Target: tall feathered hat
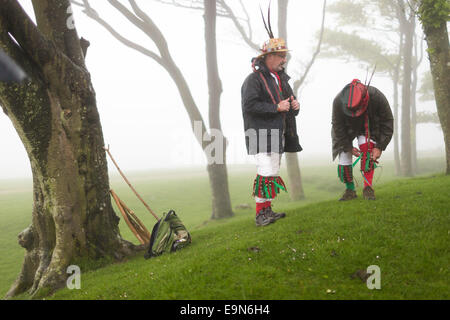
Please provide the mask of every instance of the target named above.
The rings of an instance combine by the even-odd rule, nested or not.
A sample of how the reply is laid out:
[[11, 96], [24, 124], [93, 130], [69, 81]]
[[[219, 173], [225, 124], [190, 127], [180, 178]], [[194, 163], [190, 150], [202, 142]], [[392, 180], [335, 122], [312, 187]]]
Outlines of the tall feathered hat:
[[368, 84], [363, 83], [358, 79], [353, 79], [351, 83], [347, 84], [341, 92], [340, 98], [341, 98], [343, 109], [344, 114], [351, 117], [358, 117], [362, 115], [367, 109], [369, 101], [369, 94], [368, 89], [374, 73], [376, 68], [376, 65]]
[[285, 39], [279, 38], [275, 38], [272, 31], [270, 17], [270, 2], [269, 4], [267, 22], [267, 24], [265, 19], [261, 7], [260, 9], [263, 22], [266, 30], [269, 36], [269, 40], [265, 41], [263, 44], [261, 50], [260, 48], [261, 54], [256, 58], [260, 58], [267, 54], [278, 52], [285, 52], [289, 51], [287, 48]]

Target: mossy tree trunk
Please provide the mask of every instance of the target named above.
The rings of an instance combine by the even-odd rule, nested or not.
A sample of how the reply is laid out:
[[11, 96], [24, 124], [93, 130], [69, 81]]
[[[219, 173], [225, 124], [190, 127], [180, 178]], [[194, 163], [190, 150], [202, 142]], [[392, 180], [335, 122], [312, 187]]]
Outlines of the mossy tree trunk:
[[419, 8], [419, 14], [428, 47], [427, 51], [430, 63], [430, 67], [432, 76], [437, 109], [444, 137], [446, 156], [446, 174], [450, 175], [450, 47], [447, 26], [447, 22], [450, 11], [450, 4], [445, 0], [432, 1], [428, 0], [421, 0]]
[[19, 235], [19, 244], [27, 250], [21, 272], [8, 293], [7, 298], [26, 292], [37, 298], [64, 286], [67, 278], [67, 267], [82, 260], [104, 258], [121, 259], [133, 253], [137, 248], [120, 237], [118, 226], [119, 219], [113, 211], [110, 198], [106, 156], [103, 147], [103, 137], [94, 91], [89, 74], [84, 63], [84, 53], [76, 31], [70, 22], [70, 0], [33, 0], [37, 27], [15, 0], [3, 0], [0, 9], [0, 46], [27, 71], [29, 78], [24, 84], [0, 84], [0, 102], [6, 115], [10, 118], [28, 154], [33, 176], [33, 208], [31, 225]]

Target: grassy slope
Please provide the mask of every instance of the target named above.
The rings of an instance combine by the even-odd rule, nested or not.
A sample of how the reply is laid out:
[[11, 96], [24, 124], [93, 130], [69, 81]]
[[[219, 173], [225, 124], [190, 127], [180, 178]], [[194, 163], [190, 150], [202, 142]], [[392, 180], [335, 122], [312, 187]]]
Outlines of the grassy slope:
[[25, 250], [17, 244], [17, 235], [28, 226], [31, 224], [32, 199], [31, 186], [28, 181], [9, 181], [1, 181], [0, 186], [0, 298], [4, 297], [7, 291], [19, 273], [24, 256]]
[[[328, 201], [289, 211], [288, 217], [264, 228], [255, 228], [253, 217], [240, 216], [217, 225], [193, 231], [193, 244], [186, 249], [146, 261], [141, 256], [122, 264], [117, 264], [82, 275], [82, 290], [62, 290], [52, 298], [59, 299], [449, 299], [449, 244], [450, 220], [449, 209], [450, 177], [435, 176], [431, 178], [416, 178], [389, 183], [378, 189], [378, 201], [368, 202], [361, 199], [347, 203]], [[365, 269], [370, 265], [378, 265], [381, 270], [381, 290], [369, 290], [361, 280], [349, 277], [358, 269]], [[260, 251], [248, 250], [256, 246]]]
[[[194, 236], [194, 243], [186, 251], [148, 261], [139, 258], [92, 273], [83, 273], [82, 280], [83, 289], [89, 289], [87, 295], [80, 292], [64, 293], [64, 298], [120, 298], [140, 291], [114, 279], [123, 278], [126, 283], [143, 282], [146, 294], [139, 294], [136, 298], [248, 298], [295, 298], [307, 289], [312, 295], [299, 297], [319, 298], [342, 297], [343, 292], [329, 285], [329, 289], [336, 290], [335, 295], [324, 295], [322, 286], [316, 296], [312, 291], [318, 278], [337, 280], [331, 271], [339, 267], [326, 267], [326, 263], [332, 264], [347, 256], [338, 251], [348, 243], [347, 226], [361, 222], [361, 216], [373, 216], [362, 207], [359, 215], [350, 215], [351, 211], [338, 214], [342, 205], [336, 202], [303, 208], [314, 203], [337, 198], [342, 192], [342, 185], [337, 181], [334, 165], [312, 167], [304, 165], [302, 172], [307, 200], [291, 202], [286, 194], [281, 194], [275, 203], [275, 210], [288, 210], [289, 218], [261, 230], [254, 227], [254, 209], [236, 209], [234, 218], [222, 221], [209, 221], [210, 195], [208, 180], [204, 169], [127, 174], [131, 182], [155, 211], [159, 213], [173, 208]], [[0, 296], [4, 296], [20, 270], [24, 251], [17, 243], [17, 234], [30, 224], [32, 203], [31, 183], [27, 181], [0, 181]], [[231, 196], [233, 205], [247, 203], [254, 207], [250, 196], [249, 183], [254, 177], [254, 166], [229, 167]], [[155, 221], [118, 176], [112, 176], [111, 186], [137, 214], [150, 229]], [[337, 254], [330, 260], [320, 261], [325, 267], [319, 268], [312, 265], [302, 269], [294, 268], [300, 260], [306, 266], [318, 257], [319, 243], [331, 246]], [[429, 174], [443, 169], [443, 159], [428, 159], [419, 161], [421, 174]], [[392, 164], [386, 161], [384, 169], [376, 171], [377, 188], [395, 179]], [[264, 291], [260, 291], [258, 287], [279, 282], [282, 287], [291, 287], [295, 295], [285, 293], [278, 297], [274, 288], [269, 295]], [[179, 283], [189, 288], [187, 295], [165, 281], [177, 273], [179, 263], [185, 270]], [[120, 227], [123, 238], [138, 243], [121, 218]], [[383, 273], [382, 269], [382, 287], [384, 292], [388, 275]], [[194, 280], [198, 282], [198, 294], [189, 284]], [[448, 262], [442, 265], [443, 279], [448, 271]], [[257, 245], [261, 250], [257, 253], [246, 249]], [[90, 283], [90, 276], [100, 277], [98, 283]], [[206, 287], [214, 287], [218, 294], [204, 289], [203, 282]], [[222, 261], [224, 268], [210, 263], [212, 261]], [[442, 188], [434, 192], [438, 194], [449, 194]], [[420, 247], [417, 242], [408, 245], [412, 249]], [[440, 213], [445, 214], [447, 208], [443, 204]], [[357, 287], [363, 287], [363, 292], [370, 291], [358, 282]], [[342, 273], [340, 277], [347, 282], [347, 275]], [[346, 240], [336, 244], [338, 236]], [[265, 261], [266, 255], [271, 255], [272, 261]], [[448, 220], [440, 226], [448, 228]], [[95, 284], [98, 288], [95, 293], [91, 290]], [[415, 226], [422, 221], [410, 221]], [[433, 206], [439, 204], [428, 198]], [[394, 203], [405, 203], [396, 198]], [[397, 224], [403, 228], [403, 219]], [[265, 276], [273, 277], [268, 283]], [[365, 262], [359, 269], [367, 267]], [[384, 258], [379, 251], [380, 261]], [[198, 255], [203, 251], [209, 254]], [[379, 188], [380, 196], [384, 190]], [[380, 239], [382, 249], [385, 245]], [[356, 250], [349, 255], [356, 255]], [[327, 253], [320, 251], [328, 258]], [[82, 294], [76, 297], [72, 294]]]

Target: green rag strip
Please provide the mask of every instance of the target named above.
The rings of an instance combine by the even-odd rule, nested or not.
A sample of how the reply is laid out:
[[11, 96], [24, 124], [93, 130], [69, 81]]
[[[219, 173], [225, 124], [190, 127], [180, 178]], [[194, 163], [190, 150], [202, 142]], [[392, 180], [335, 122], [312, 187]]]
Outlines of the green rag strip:
[[367, 152], [366, 159], [365, 168], [365, 172], [368, 172], [369, 171], [370, 161], [370, 154], [371, 153]]
[[363, 154], [361, 153], [360, 155], [355, 161], [352, 165], [352, 168], [354, 168], [358, 162], [359, 162], [362, 157]]
[[[261, 180], [263, 192], [267, 198], [270, 198], [271, 197], [270, 193], [269, 188], [267, 185], [268, 182], [272, 182], [275, 186], [276, 188], [275, 190], [277, 194], [280, 192], [280, 189], [286, 192], [286, 188], [280, 184], [274, 179], [273, 181], [270, 181], [270, 178], [264, 177], [263, 176]], [[260, 177], [259, 175], [256, 179], [255, 187], [254, 190], [254, 194], [257, 195], [258, 195], [260, 186]]]
[[[274, 180], [273, 182], [278, 189], [281, 189], [285, 191], [287, 190], [283, 187], [283, 186], [279, 184]], [[278, 191], [277, 193], [279, 193], [279, 190]]]
[[[363, 153], [360, 154], [360, 155], [355, 161], [352, 166], [352, 168], [354, 168], [360, 160], [362, 157]], [[366, 172], [369, 171], [369, 164], [370, 160], [368, 161], [366, 161], [365, 170]], [[374, 163], [374, 169], [376, 169], [378, 167], [376, 163]], [[370, 155], [369, 151], [368, 153], [367, 151], [367, 157], [369, 160]]]
[[267, 200], [268, 199], [270, 198], [267, 187], [266, 182], [267, 181], [263, 181], [264, 192], [266, 196]]

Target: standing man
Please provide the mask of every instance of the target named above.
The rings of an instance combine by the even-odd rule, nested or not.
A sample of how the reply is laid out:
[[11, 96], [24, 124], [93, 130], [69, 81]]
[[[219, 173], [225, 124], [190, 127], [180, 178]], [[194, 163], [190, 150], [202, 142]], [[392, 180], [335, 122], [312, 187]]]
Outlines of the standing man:
[[[375, 194], [372, 184], [374, 171], [377, 161], [390, 142], [393, 134], [393, 116], [388, 101], [382, 92], [374, 87], [362, 84], [358, 79], [354, 79], [351, 83], [347, 84], [334, 100], [333, 104], [332, 121], [332, 150], [333, 160], [339, 155], [338, 175], [342, 182], [346, 184], [346, 190], [340, 201], [352, 200], [357, 197], [354, 184], [352, 171], [353, 167], [352, 155], [360, 158], [364, 181], [363, 198], [369, 200], [375, 200]], [[357, 137], [359, 149], [353, 147], [352, 142]]]
[[268, 30], [270, 39], [264, 43], [259, 56], [252, 59], [253, 72], [246, 78], [241, 89], [243, 118], [246, 137], [246, 143], [248, 154], [255, 155], [257, 166], [257, 175], [253, 184], [253, 194], [256, 204], [256, 216], [255, 221], [257, 226], [265, 226], [280, 218], [285, 217], [285, 213], [276, 213], [272, 210], [271, 202], [281, 190], [286, 191], [286, 187], [279, 173], [281, 159], [283, 152], [298, 152], [302, 150], [298, 138], [295, 118], [299, 112], [300, 106], [288, 82], [290, 78], [285, 72], [284, 67], [287, 61], [287, 48], [284, 40], [280, 38], [274, 38], [272, 32]]

